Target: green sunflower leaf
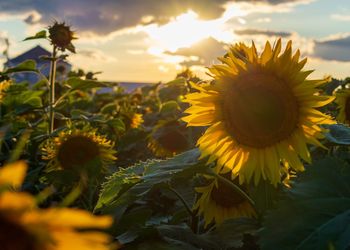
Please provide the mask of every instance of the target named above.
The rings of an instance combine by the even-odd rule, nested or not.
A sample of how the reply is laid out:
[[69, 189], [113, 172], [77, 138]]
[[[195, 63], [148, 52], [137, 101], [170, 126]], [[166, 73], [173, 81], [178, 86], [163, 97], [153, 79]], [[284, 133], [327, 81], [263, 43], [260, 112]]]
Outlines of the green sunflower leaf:
[[164, 115], [173, 114], [174, 114], [181, 109], [180, 108], [180, 107], [176, 101], [168, 101], [162, 104], [160, 109], [160, 113]]
[[348, 163], [339, 159], [329, 157], [315, 163], [307, 169], [305, 173], [301, 174], [291, 189], [286, 191], [284, 198], [278, 202], [276, 209], [269, 212], [265, 218], [260, 236], [262, 249], [329, 249], [330, 246], [334, 246], [334, 249], [348, 249], [350, 246], [350, 236], [349, 232], [350, 218], [350, 167]]
[[108, 119], [107, 124], [112, 127], [115, 131], [124, 132], [126, 128], [125, 129], [125, 125], [124, 123], [121, 119], [117, 118], [113, 119], [109, 120]]
[[335, 124], [326, 126], [325, 127], [329, 129], [328, 133], [325, 134], [325, 137], [331, 142], [335, 144], [342, 145], [350, 145], [350, 128], [344, 125], [340, 124]]
[[21, 72], [33, 72], [37, 73], [39, 72], [36, 67], [36, 62], [33, 60], [27, 60], [23, 62], [14, 67], [10, 68], [9, 68], [6, 70], [5, 70], [4, 74], [16, 73]]
[[225, 221], [214, 230], [201, 234], [197, 234], [193, 233], [191, 229], [186, 225], [162, 225], [157, 227], [157, 229], [164, 240], [172, 244], [179, 245], [184, 247], [184, 249], [204, 249], [208, 250], [225, 249], [239, 248], [243, 246], [243, 240], [244, 234], [248, 234], [255, 233], [258, 228], [257, 222], [254, 219], [242, 218], [240, 219], [233, 219]]
[[206, 168], [199, 164], [198, 163], [199, 152], [197, 148], [165, 160], [154, 159], [139, 163], [131, 167], [119, 171], [110, 176], [104, 184], [103, 184], [101, 193], [95, 209], [107, 212], [118, 210], [118, 208], [124, 208], [134, 202], [138, 199], [142, 199], [154, 186], [170, 182], [174, 178], [180, 178], [191, 177], [200, 172], [204, 172]]
[[74, 90], [77, 89], [82, 90], [86, 90], [94, 88], [104, 87], [108, 87], [109, 85], [105, 83], [93, 80], [85, 80], [81, 79], [78, 77], [72, 77], [67, 80], [67, 84], [71, 86], [73, 91]]
[[46, 30], [43, 30], [38, 32], [33, 36], [28, 37], [23, 40], [24, 41], [30, 40], [43, 39], [47, 38]]
[[98, 210], [105, 206], [111, 205], [112, 202], [119, 197], [120, 198], [121, 194], [129, 189], [134, 185], [141, 181], [140, 175], [144, 170], [144, 163], [140, 163], [130, 167], [123, 169], [119, 170], [109, 177], [108, 177], [106, 182], [102, 184], [102, 189], [99, 196], [99, 199], [96, 206], [95, 205], [95, 210]]

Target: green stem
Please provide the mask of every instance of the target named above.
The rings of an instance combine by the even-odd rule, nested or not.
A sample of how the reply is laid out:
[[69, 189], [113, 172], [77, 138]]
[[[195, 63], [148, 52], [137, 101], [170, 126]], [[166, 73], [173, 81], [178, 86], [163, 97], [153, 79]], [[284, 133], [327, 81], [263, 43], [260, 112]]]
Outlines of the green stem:
[[192, 210], [188, 204], [182, 196], [173, 188], [168, 183], [168, 189], [176, 195], [183, 204], [191, 218], [191, 228], [194, 233], [198, 233], [198, 217], [196, 216], [196, 212]]
[[255, 202], [250, 198], [246, 192], [245, 192], [240, 188], [232, 182], [224, 177], [218, 174], [213, 171], [211, 171], [210, 175], [214, 176], [221, 181], [225, 183], [230, 187], [237, 192], [242, 196], [254, 207], [255, 207]]
[[57, 52], [57, 48], [54, 44], [52, 54], [50, 70], [49, 83], [50, 83], [49, 90], [49, 121], [50, 119], [49, 126], [49, 135], [51, 136], [52, 133], [54, 129], [54, 112], [55, 92], [55, 82], [56, 76]]
[[192, 210], [185, 200], [184, 199], [175, 189], [170, 186], [170, 183], [168, 186], [168, 189], [174, 193], [179, 199], [182, 202], [190, 216], [193, 216], [193, 214]]

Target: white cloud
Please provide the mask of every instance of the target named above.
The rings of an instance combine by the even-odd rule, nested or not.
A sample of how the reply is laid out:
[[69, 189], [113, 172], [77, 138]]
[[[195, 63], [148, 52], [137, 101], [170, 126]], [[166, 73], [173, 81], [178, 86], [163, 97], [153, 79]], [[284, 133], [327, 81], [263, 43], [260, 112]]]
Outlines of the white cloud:
[[336, 14], [332, 14], [331, 17], [332, 19], [340, 21], [350, 21], [350, 15]]

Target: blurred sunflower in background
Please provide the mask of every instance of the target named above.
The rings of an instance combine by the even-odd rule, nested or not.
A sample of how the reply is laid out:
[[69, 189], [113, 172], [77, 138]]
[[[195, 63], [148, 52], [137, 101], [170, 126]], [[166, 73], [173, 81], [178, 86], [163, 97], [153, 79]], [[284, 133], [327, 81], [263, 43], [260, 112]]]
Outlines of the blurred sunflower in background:
[[243, 44], [232, 46], [224, 57], [219, 58], [222, 64], [213, 66], [209, 69], [214, 80], [211, 84], [200, 86], [192, 85], [198, 92], [187, 94], [186, 101], [192, 106], [184, 112], [189, 114], [182, 119], [190, 126], [210, 126], [197, 142], [203, 157], [210, 156], [208, 163], [217, 160], [216, 171], [220, 173], [232, 172], [232, 178], [239, 177], [239, 183], [250, 182], [253, 178], [256, 185], [261, 177], [275, 185], [281, 181], [281, 161], [288, 162], [290, 167], [297, 171], [303, 171], [304, 167], [299, 157], [310, 164], [311, 159], [307, 144], [322, 146], [318, 139], [323, 138], [324, 129], [318, 125], [334, 123], [331, 118], [315, 109], [330, 103], [334, 98], [320, 95], [317, 87], [325, 83], [325, 80], [307, 80], [308, 75], [313, 71], [302, 71], [307, 59], [299, 60], [300, 54], [299, 50], [292, 56], [292, 44], [290, 40], [282, 54], [280, 38], [274, 47], [267, 42], [263, 51], [259, 56], [253, 42], [250, 47]]
[[336, 97], [335, 102], [337, 103], [339, 111], [337, 118], [338, 121], [342, 123], [350, 124], [350, 89], [342, 89], [336, 92]]
[[82, 169], [92, 163], [98, 164], [103, 169], [110, 164], [111, 164], [117, 159], [115, 156], [116, 152], [114, 149], [114, 144], [104, 136], [98, 134], [96, 129], [91, 128], [90, 126], [86, 126], [80, 129], [72, 126], [66, 130], [59, 133], [58, 136], [48, 139], [43, 145], [42, 150], [42, 158], [49, 161], [48, 166], [48, 170], [59, 169]]
[[143, 122], [144, 122], [143, 115], [139, 113], [134, 113], [131, 118], [130, 125], [131, 128], [136, 128], [140, 127]]
[[178, 121], [170, 119], [172, 120], [161, 120], [156, 124], [152, 130], [152, 132], [149, 137], [148, 148], [158, 157], [171, 157], [188, 149], [189, 143], [186, 134], [186, 130], [185, 126]]
[[5, 81], [1, 81], [0, 84], [0, 102], [2, 101], [5, 95], [5, 92], [12, 83], [12, 81], [10, 80], [3, 80]]
[[37, 207], [35, 198], [28, 193], [9, 191], [8, 187], [17, 188], [21, 186], [28, 166], [22, 161], [18, 162], [6, 165], [0, 169], [0, 237], [1, 249], [6, 250], [64, 250], [73, 249], [86, 250], [99, 249], [103, 250], [112, 249], [116, 249], [116, 245], [111, 245], [111, 237], [104, 233], [93, 229], [105, 229], [111, 226], [112, 222], [112, 218], [108, 216], [95, 216], [86, 211], [82, 210], [65, 208], [55, 208], [41, 209]]
[[[209, 184], [205, 186], [195, 188], [196, 192], [200, 193], [200, 197], [194, 206], [194, 210], [198, 210], [198, 214], [202, 214], [205, 222], [205, 226], [213, 222], [219, 224], [221, 224], [224, 220], [243, 217], [255, 217], [256, 215], [255, 211], [251, 204], [245, 198], [226, 183], [214, 177], [210, 176], [204, 176], [209, 183]], [[239, 187], [244, 189], [242, 185]]]

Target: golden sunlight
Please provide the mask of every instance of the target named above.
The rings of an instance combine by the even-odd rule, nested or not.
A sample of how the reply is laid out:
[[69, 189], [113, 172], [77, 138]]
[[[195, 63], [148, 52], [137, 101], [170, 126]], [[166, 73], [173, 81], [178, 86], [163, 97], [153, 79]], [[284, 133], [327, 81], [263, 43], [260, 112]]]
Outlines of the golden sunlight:
[[143, 27], [142, 30], [148, 34], [155, 46], [151, 48], [151, 51], [158, 50], [158, 52], [162, 52], [167, 51], [174, 52], [180, 48], [188, 47], [208, 37], [214, 37], [220, 41], [225, 41], [229, 40], [232, 42], [235, 36], [230, 32], [224, 29], [225, 22], [234, 16], [233, 14], [237, 15], [239, 13], [227, 13], [225, 12], [223, 16], [217, 19], [207, 21], [199, 18], [198, 14], [191, 10], [176, 17], [168, 23], [163, 25], [152, 24]]

